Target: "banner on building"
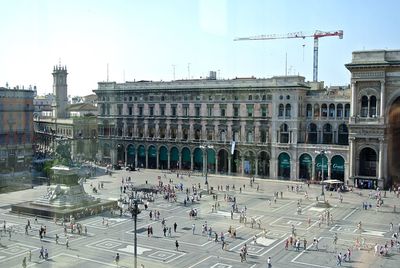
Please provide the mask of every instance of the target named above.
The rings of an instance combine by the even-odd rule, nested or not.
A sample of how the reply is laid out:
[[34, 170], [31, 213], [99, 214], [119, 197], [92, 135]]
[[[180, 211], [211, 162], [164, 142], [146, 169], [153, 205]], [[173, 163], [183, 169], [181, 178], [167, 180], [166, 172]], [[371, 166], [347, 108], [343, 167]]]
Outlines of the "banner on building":
[[231, 155], [235, 154], [234, 153], [235, 147], [235, 141], [232, 141], [231, 146]]

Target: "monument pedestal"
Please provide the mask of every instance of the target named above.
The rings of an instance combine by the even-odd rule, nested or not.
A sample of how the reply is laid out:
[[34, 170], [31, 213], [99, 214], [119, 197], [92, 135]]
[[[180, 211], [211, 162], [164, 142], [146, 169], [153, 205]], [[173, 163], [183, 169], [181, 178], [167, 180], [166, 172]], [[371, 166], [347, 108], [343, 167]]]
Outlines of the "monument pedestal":
[[22, 214], [52, 218], [63, 218], [67, 220], [71, 217], [78, 219], [83, 217], [97, 214], [109, 209], [117, 206], [117, 201], [102, 200], [89, 195], [85, 191], [83, 185], [83, 179], [78, 180], [77, 170], [62, 166], [57, 166], [52, 168], [54, 173], [52, 178], [57, 184], [49, 186], [46, 194], [34, 201], [20, 203], [11, 206], [11, 212]]

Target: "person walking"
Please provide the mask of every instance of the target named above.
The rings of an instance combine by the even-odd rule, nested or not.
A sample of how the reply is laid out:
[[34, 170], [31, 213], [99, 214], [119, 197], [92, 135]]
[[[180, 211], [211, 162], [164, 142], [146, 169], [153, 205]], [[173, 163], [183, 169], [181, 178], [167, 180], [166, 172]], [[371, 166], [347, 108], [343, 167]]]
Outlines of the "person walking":
[[179, 244], [177, 240], [175, 241], [176, 251], [179, 251]]
[[66, 241], [66, 248], [69, 249], [69, 239], [67, 236]]
[[27, 267], [26, 258], [27, 257], [24, 257], [22, 263], [22, 267], [25, 268]]
[[177, 227], [177, 223], [175, 222], [173, 226], [174, 226], [174, 233], [176, 233]]
[[119, 253], [118, 252], [115, 257], [115, 261], [118, 268], [120, 257]]
[[40, 250], [39, 260], [40, 259], [44, 259], [44, 250], [43, 245]]
[[267, 266], [268, 268], [272, 268], [272, 262], [271, 257], [268, 257], [267, 262]]
[[342, 260], [342, 255], [340, 252], [337, 257], [337, 266], [341, 266]]

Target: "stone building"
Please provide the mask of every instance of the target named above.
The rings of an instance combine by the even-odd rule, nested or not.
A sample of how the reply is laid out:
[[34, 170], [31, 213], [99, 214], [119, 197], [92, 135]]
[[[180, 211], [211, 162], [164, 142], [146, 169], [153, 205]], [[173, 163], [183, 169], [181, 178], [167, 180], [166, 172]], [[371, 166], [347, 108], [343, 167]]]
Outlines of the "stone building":
[[5, 174], [12, 174], [25, 171], [28, 172], [32, 159], [33, 152], [32, 148], [33, 138], [33, 122], [32, 118], [34, 109], [33, 105], [34, 91], [32, 90], [18, 89], [16, 88], [12, 89], [0, 87], [0, 178], [4, 178]]
[[352, 62], [345, 65], [351, 73], [351, 84], [352, 106], [349, 126], [350, 132], [350, 177], [356, 186], [367, 188], [376, 186], [385, 187], [400, 183], [400, 135], [400, 50], [377, 50], [373, 51], [361, 51], [353, 52]]
[[264, 178], [301, 179], [317, 180], [330, 178], [343, 180], [348, 177], [348, 122], [350, 114], [350, 87], [323, 88], [323, 83], [308, 83], [302, 76], [284, 76], [267, 79], [241, 78], [226, 80], [218, 80], [214, 78], [194, 80], [182, 80], [167, 82], [142, 81], [121, 83], [109, 82], [100, 82], [95, 92], [98, 98], [98, 108], [99, 160], [105, 163], [164, 169], [180, 169], [234, 175], [246, 175]]
[[34, 118], [34, 125], [36, 144], [36, 151], [43, 153], [46, 157], [53, 154], [57, 145], [61, 142], [67, 142], [70, 146], [71, 157], [75, 160], [95, 160], [97, 151], [97, 126], [96, 107], [91, 104], [76, 104], [68, 105], [67, 82], [67, 67], [55, 66], [53, 69], [53, 85], [54, 101], [52, 105], [53, 112], [51, 117], [46, 116], [42, 113], [38, 113]]

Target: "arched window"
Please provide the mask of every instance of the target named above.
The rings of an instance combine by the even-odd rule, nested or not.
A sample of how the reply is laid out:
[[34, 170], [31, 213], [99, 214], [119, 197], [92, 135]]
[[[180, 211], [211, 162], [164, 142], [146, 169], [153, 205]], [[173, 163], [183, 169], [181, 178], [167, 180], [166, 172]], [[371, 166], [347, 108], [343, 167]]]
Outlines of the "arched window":
[[361, 107], [360, 116], [363, 117], [367, 117], [368, 115], [368, 97], [366, 96], [362, 96], [361, 101]]
[[312, 144], [316, 144], [318, 143], [317, 134], [317, 128], [316, 124], [312, 123], [310, 123], [307, 130], [307, 143]]
[[348, 129], [346, 125], [344, 124], [340, 124], [338, 130], [338, 144], [343, 145], [348, 145]]
[[306, 109], [306, 117], [308, 118], [312, 118], [312, 106], [311, 104], [307, 104]]
[[342, 104], [338, 104], [337, 106], [336, 115], [337, 118], [342, 118], [343, 116], [343, 106]]
[[329, 118], [334, 118], [335, 116], [335, 106], [334, 104], [330, 104], [329, 107]]
[[278, 113], [278, 117], [283, 117], [284, 113], [284, 106], [285, 105], [281, 104], [280, 103]]
[[263, 129], [260, 131], [260, 142], [265, 143], [267, 142], [267, 131]]
[[377, 113], [376, 104], [377, 104], [377, 100], [375, 96], [371, 96], [370, 99], [370, 105], [369, 116], [372, 117], [376, 117]]
[[323, 144], [331, 144], [332, 142], [332, 126], [329, 124], [325, 124], [323, 127]]
[[285, 116], [286, 118], [290, 118], [291, 116], [291, 105], [290, 104], [286, 104], [285, 111]]
[[289, 133], [287, 124], [282, 124], [280, 127], [280, 143], [289, 143]]
[[344, 114], [345, 118], [349, 118], [350, 114], [350, 104], [346, 104], [345, 107], [345, 109]]
[[319, 106], [320, 105], [316, 104], [314, 106], [314, 118], [319, 118], [320, 116], [320, 111]]
[[220, 133], [220, 141], [221, 141], [225, 142], [226, 140], [226, 134], [225, 130], [222, 130]]
[[328, 111], [327, 106], [326, 104], [322, 104], [321, 107], [321, 117], [327, 117]]
[[253, 141], [253, 132], [252, 131], [248, 131], [247, 134], [247, 141], [248, 143], [252, 143]]

